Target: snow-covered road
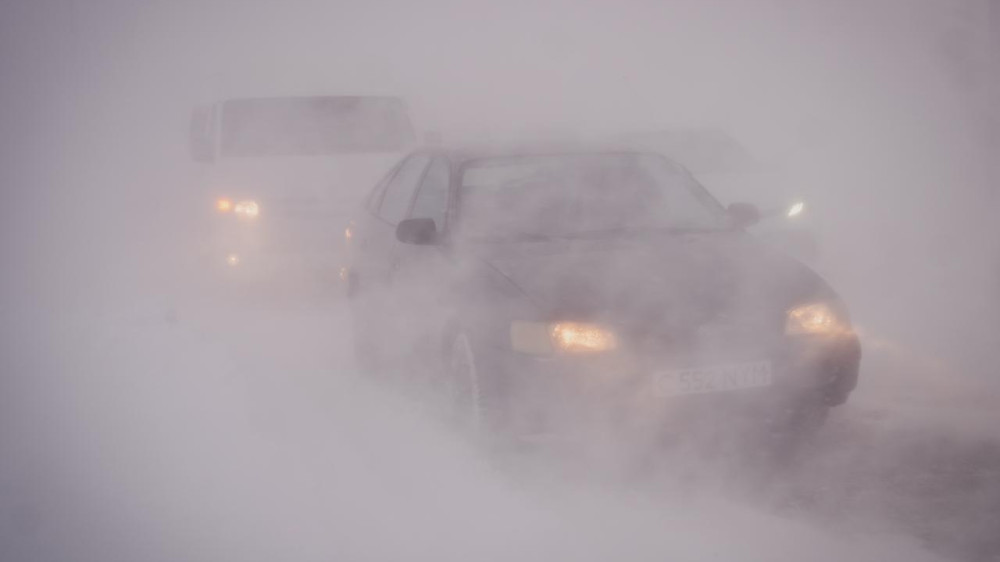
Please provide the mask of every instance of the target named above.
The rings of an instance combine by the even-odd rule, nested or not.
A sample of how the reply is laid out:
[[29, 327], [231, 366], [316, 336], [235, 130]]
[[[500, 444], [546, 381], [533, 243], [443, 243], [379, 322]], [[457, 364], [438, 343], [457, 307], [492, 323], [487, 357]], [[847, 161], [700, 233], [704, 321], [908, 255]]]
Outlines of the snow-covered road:
[[[5, 335], [3, 391], [0, 412], [0, 560], [507, 560], [511, 559], [566, 560], [935, 560], [907, 527], [880, 511], [896, 491], [873, 489], [886, 456], [872, 451], [872, 432], [850, 436], [854, 423], [835, 416], [826, 447], [787, 477], [752, 494], [708, 477], [667, 491], [567, 476], [558, 469], [530, 472], [499, 468], [420, 412], [413, 402], [355, 378], [344, 307], [332, 297], [250, 303], [201, 298], [143, 300], [130, 305], [59, 313]], [[850, 481], [837, 471], [861, 458], [869, 459], [868, 480]]]

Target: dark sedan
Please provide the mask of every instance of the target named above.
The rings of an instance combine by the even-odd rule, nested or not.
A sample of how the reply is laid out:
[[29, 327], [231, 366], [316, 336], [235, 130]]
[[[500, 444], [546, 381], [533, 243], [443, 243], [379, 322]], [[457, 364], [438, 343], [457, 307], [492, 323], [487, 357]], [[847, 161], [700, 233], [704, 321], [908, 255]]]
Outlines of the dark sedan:
[[861, 351], [844, 303], [817, 274], [793, 259], [765, 247], [743, 230], [760, 216], [751, 204], [722, 207], [685, 169], [660, 156], [642, 152], [566, 148], [535, 150], [424, 150], [407, 156], [373, 191], [348, 232], [351, 257], [349, 277], [358, 361], [365, 368], [426, 379], [447, 398], [452, 413], [471, 427], [518, 437], [612, 430], [625, 434], [644, 428], [674, 429], [704, 424], [681, 425], [677, 417], [692, 415], [744, 425], [753, 420], [783, 423], [791, 427], [816, 427], [830, 408], [844, 403], [856, 385]]

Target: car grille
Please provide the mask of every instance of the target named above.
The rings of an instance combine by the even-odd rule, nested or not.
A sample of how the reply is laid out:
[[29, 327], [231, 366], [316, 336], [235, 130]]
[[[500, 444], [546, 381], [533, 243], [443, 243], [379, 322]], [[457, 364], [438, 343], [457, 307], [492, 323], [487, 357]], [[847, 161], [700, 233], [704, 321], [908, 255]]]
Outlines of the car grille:
[[773, 323], [745, 321], [717, 321], [700, 324], [658, 327], [654, 329], [634, 330], [626, 333], [626, 340], [632, 350], [640, 355], [650, 357], [663, 357], [685, 362], [694, 361], [698, 358], [716, 360], [758, 358], [772, 349], [781, 338], [781, 333]]

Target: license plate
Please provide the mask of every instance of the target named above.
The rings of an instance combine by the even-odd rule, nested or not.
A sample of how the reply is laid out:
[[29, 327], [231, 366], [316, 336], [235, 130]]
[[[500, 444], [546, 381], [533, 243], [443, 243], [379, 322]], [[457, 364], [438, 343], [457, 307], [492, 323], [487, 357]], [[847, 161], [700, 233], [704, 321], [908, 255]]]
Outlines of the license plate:
[[689, 394], [696, 394], [722, 392], [770, 386], [773, 382], [771, 362], [766, 361], [689, 368], [654, 373], [654, 390], [659, 396], [668, 397]]

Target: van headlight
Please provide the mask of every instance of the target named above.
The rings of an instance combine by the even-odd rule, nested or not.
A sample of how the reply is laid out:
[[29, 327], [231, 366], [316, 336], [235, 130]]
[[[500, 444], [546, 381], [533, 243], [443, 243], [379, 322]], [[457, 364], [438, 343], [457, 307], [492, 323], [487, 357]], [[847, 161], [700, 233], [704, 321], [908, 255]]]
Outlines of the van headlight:
[[834, 335], [849, 332], [849, 328], [837, 315], [832, 307], [825, 303], [813, 303], [795, 307], [787, 311], [785, 331], [786, 335]]
[[512, 322], [510, 332], [511, 345], [513, 349], [520, 352], [539, 355], [547, 355], [555, 352], [568, 353], [597, 353], [615, 350], [618, 346], [618, 336], [609, 328], [595, 324], [572, 322], [539, 323], [531, 322]]
[[259, 206], [257, 202], [252, 200], [248, 200], [246, 201], [241, 201], [236, 203], [233, 209], [234, 213], [242, 217], [253, 219], [259, 215]]

